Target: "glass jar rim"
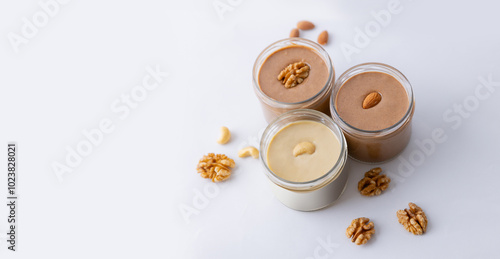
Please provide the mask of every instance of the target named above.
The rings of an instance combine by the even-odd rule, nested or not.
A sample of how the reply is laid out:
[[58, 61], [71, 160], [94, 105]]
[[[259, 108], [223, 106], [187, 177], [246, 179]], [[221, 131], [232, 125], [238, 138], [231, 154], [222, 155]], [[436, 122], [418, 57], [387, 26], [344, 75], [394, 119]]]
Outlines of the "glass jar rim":
[[[406, 123], [412, 117], [414, 110], [414, 103], [415, 105], [413, 90], [411, 84], [404, 74], [397, 69], [387, 64], [375, 62], [369, 62], [365, 63], [359, 64], [348, 69], [341, 75], [335, 83], [332, 95], [330, 101], [330, 108], [332, 116], [336, 122], [340, 124], [341, 128], [349, 130], [348, 134], [356, 133], [360, 135], [365, 135], [369, 136], [378, 135], [387, 135], [397, 130]], [[342, 119], [338, 113], [335, 105], [338, 90], [343, 86], [343, 84], [353, 77], [365, 72], [378, 72], [385, 73], [392, 76], [401, 83], [407, 93], [409, 101], [408, 108], [404, 116], [396, 123], [386, 128], [378, 130], [364, 130], [353, 126]]]
[[[268, 46], [259, 54], [254, 63], [252, 74], [254, 88], [260, 95], [266, 99], [266, 102], [272, 102], [276, 103], [280, 105], [297, 105], [306, 103], [311, 101], [319, 97], [331, 84], [332, 80], [335, 80], [335, 73], [333, 68], [333, 64], [329, 55], [325, 49], [322, 46], [315, 42], [304, 38], [293, 37], [280, 40], [273, 43]], [[258, 82], [258, 77], [260, 72], [260, 68], [263, 63], [258, 62], [263, 59], [265, 61], [269, 56], [277, 51], [277, 50], [269, 54], [267, 53], [278, 45], [283, 43], [291, 43], [289, 46], [295, 45], [300, 46], [312, 47], [316, 51], [322, 56], [328, 69], [329, 76], [327, 81], [320, 91], [313, 96], [305, 100], [297, 102], [285, 102], [279, 101], [269, 96], [262, 91]], [[278, 49], [279, 50], [286, 46], [283, 46]]]
[[[321, 112], [309, 109], [296, 109], [283, 113], [269, 124], [263, 132], [260, 143], [260, 158], [265, 170], [266, 174], [272, 182], [284, 188], [296, 191], [303, 191], [315, 189], [319, 189], [337, 178], [344, 168], [347, 158], [347, 143], [343, 132], [337, 124], [328, 116]], [[267, 151], [270, 141], [266, 144], [267, 138], [272, 138], [280, 130], [295, 121], [289, 122], [282, 126], [277, 123], [295, 116], [300, 116], [302, 115], [316, 117], [320, 121], [316, 121], [323, 124], [331, 130], [340, 143], [340, 153], [336, 162], [328, 172], [318, 178], [305, 182], [295, 182], [284, 179], [276, 175], [268, 166], [266, 157], [267, 155]], [[305, 118], [296, 121], [306, 121], [309, 119]], [[330, 123], [327, 126], [325, 122]], [[269, 137], [270, 133], [275, 133], [270, 136]]]

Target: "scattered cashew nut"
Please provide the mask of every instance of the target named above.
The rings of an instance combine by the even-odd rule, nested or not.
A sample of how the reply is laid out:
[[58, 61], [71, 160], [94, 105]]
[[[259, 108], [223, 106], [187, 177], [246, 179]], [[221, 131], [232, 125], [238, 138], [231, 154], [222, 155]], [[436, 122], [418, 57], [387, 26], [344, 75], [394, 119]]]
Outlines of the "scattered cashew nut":
[[231, 136], [231, 134], [228, 128], [224, 126], [220, 128], [220, 135], [218, 139], [217, 138], [217, 143], [221, 144], [225, 144], [230, 140]]
[[310, 142], [301, 142], [294, 147], [293, 152], [294, 157], [307, 153], [308, 154], [312, 154], [314, 153], [316, 148], [314, 144]]
[[251, 155], [252, 157], [257, 159], [259, 156], [259, 152], [256, 148], [252, 146], [249, 146], [239, 150], [238, 152], [238, 156], [241, 157], [247, 157]]

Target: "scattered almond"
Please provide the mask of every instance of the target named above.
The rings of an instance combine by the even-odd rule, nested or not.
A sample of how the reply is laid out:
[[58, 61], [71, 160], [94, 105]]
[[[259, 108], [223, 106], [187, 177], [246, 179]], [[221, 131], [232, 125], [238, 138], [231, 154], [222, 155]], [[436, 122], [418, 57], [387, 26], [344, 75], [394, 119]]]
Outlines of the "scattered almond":
[[295, 37], [299, 37], [300, 33], [299, 34], [299, 29], [295, 28], [291, 30], [290, 34], [290, 38]]
[[322, 31], [319, 35], [317, 40], [319, 44], [324, 45], [326, 45], [328, 42], [328, 33], [325, 29], [324, 31]]
[[310, 30], [315, 28], [315, 25], [312, 23], [308, 21], [302, 20], [304, 21], [299, 21], [297, 24], [297, 28], [301, 30]]
[[367, 109], [371, 108], [375, 106], [381, 101], [382, 97], [378, 92], [372, 92], [366, 96], [362, 104], [363, 109]]

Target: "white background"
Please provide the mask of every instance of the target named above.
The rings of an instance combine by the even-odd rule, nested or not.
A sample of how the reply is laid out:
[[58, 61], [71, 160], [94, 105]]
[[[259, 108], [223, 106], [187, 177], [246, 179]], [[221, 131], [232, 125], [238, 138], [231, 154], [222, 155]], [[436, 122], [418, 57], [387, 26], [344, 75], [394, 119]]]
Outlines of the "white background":
[[[6, 168], [6, 142], [17, 140], [19, 167], [18, 253], [6, 249], [5, 235], [1, 235], [0, 258], [176, 258], [308, 258], [380, 258], [497, 258], [500, 208], [499, 171], [500, 87], [483, 100], [476, 101], [475, 90], [481, 76], [500, 83], [500, 62], [499, 5], [497, 1], [458, 1], [400, 0], [400, 13], [393, 14], [389, 23], [349, 60], [341, 51], [342, 44], [353, 44], [356, 30], [375, 20], [371, 13], [387, 9], [389, 0], [363, 1], [152, 1], [118, 1], [74, 0], [61, 8], [37, 34], [15, 49], [8, 39], [9, 32], [22, 35], [23, 17], [32, 20], [33, 15], [43, 10], [36, 1], [2, 1], [0, 5], [0, 119], [1, 167]], [[378, 197], [364, 198], [356, 191], [357, 182], [372, 166], [353, 162], [346, 192], [334, 206], [315, 212], [297, 212], [283, 206], [272, 194], [258, 160], [237, 158], [237, 149], [247, 145], [257, 145], [260, 132], [266, 125], [251, 85], [251, 70], [256, 56], [270, 43], [285, 37], [300, 19], [312, 20], [318, 28], [303, 33], [303, 37], [315, 40], [321, 30], [329, 30], [331, 40], [326, 47], [333, 61], [337, 77], [349, 67], [365, 62], [383, 62], [394, 66], [403, 72], [413, 85], [416, 101], [412, 140], [402, 156], [380, 166], [394, 177], [390, 189]], [[85, 140], [81, 131], [96, 128], [103, 117], [112, 120], [115, 129], [70, 173], [64, 174], [60, 183], [52, 167], [53, 163], [65, 163], [66, 150]], [[148, 67], [158, 66], [170, 76], [122, 120], [110, 107], [112, 103], [141, 83]], [[229, 181], [215, 185], [197, 175], [195, 168], [199, 158], [209, 152], [224, 153], [236, 159], [237, 167]], [[429, 218], [428, 232], [421, 237], [410, 234], [397, 222], [396, 211], [405, 208], [410, 200], [422, 207]], [[352, 219], [362, 216], [369, 217], [375, 223], [376, 233], [366, 246], [356, 246], [343, 234]], [[431, 138], [435, 129], [445, 131], [446, 139], [426, 155], [415, 142]], [[232, 141], [224, 147], [215, 143], [221, 125], [229, 126], [233, 133]], [[7, 232], [7, 206], [0, 206], [0, 232]], [[199, 192], [216, 192], [204, 204], [192, 203]], [[231, 10], [218, 15], [213, 3], [232, 4]], [[6, 194], [6, 169], [1, 169], [0, 198]], [[465, 103], [469, 109], [462, 116], [453, 112], [454, 106]], [[197, 214], [183, 216], [179, 209], [191, 207]], [[410, 171], [401, 164], [412, 159], [418, 162]], [[442, 117], [447, 111], [457, 119], [453, 122]], [[489, 93], [482, 87], [481, 94]]]

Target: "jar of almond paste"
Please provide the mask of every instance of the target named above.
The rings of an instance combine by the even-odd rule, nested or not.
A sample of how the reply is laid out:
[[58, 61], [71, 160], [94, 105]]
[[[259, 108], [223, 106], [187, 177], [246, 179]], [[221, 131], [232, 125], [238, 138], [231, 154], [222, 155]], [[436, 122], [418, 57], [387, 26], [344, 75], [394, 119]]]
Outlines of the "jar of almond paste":
[[[253, 69], [253, 85], [254, 91], [261, 104], [265, 119], [269, 123], [281, 114], [294, 109], [313, 109], [329, 115], [330, 111], [329, 105], [330, 97], [335, 79], [335, 72], [330, 58], [327, 52], [318, 44], [310, 40], [299, 38], [289, 38], [275, 42], [262, 51], [256, 60]], [[308, 66], [307, 77], [298, 79], [297, 84], [291, 87], [284, 82], [284, 79], [278, 79], [281, 72], [291, 65], [298, 63], [302, 62]]]
[[348, 175], [346, 171], [347, 153], [347, 144], [342, 132], [329, 116], [317, 111], [308, 109], [297, 109], [283, 114], [268, 125], [261, 138], [260, 151], [261, 161], [273, 192], [279, 201], [290, 208], [302, 211], [311, 211], [321, 209], [335, 202], [342, 194], [346, 186]]
[[349, 149], [349, 156], [361, 162], [374, 163], [382, 162], [393, 158], [403, 151], [409, 142], [411, 135], [411, 122], [415, 107], [414, 95], [411, 84], [403, 74], [395, 68], [381, 63], [365, 63], [350, 68], [340, 76], [334, 87], [330, 105], [332, 117], [342, 130], [346, 138]]

